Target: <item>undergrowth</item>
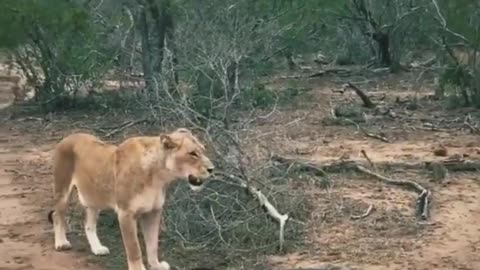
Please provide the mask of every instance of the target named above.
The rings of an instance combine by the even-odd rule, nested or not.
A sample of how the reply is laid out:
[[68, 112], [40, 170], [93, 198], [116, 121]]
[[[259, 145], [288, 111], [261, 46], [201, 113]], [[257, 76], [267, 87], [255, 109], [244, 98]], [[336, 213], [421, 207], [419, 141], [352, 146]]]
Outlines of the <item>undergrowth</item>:
[[[180, 181], [170, 186], [164, 212], [164, 218], [165, 230], [161, 232], [159, 249], [162, 260], [166, 260], [177, 269], [190, 269], [194, 267], [212, 267], [216, 269], [264, 269], [264, 256], [296, 250], [304, 245], [304, 229], [303, 221], [307, 220], [309, 211], [309, 205], [306, 197], [302, 193], [293, 191], [285, 181], [263, 191], [280, 212], [290, 213], [292, 220], [287, 222], [285, 229], [285, 244], [283, 251], [279, 251], [278, 224], [269, 217], [245, 189], [233, 183], [217, 180], [211, 180], [203, 190], [197, 193], [192, 192], [186, 182]], [[100, 215], [98, 229], [99, 236], [104, 245], [110, 247], [111, 255], [103, 257], [96, 257], [90, 254], [91, 259], [104, 265], [106, 269], [124, 269], [126, 265], [126, 259], [119, 226], [115, 213], [111, 211], [105, 211]], [[75, 221], [78, 227], [82, 227], [80, 215], [76, 214]], [[79, 242], [87, 242], [84, 235], [77, 235]], [[139, 232], [142, 249], [144, 249], [143, 238]]]

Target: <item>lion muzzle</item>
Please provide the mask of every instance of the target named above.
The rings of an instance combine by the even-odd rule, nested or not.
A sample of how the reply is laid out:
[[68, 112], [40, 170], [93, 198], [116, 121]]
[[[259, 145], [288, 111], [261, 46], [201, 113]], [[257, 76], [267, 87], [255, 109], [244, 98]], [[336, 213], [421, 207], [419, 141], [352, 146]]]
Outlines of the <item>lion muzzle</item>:
[[188, 181], [190, 185], [189, 185], [192, 190], [196, 192], [197, 192], [203, 189], [203, 180], [195, 176], [191, 175], [188, 176]]

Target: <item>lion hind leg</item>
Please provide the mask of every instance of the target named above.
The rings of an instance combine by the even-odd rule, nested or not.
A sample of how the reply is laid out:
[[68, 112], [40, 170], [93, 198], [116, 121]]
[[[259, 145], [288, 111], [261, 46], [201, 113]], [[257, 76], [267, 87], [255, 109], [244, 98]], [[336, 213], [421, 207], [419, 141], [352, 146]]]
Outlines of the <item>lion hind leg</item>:
[[98, 237], [97, 230], [97, 224], [98, 216], [101, 211], [90, 207], [86, 207], [85, 228], [85, 233], [91, 249], [92, 253], [96, 255], [106, 255], [110, 252], [108, 248], [101, 243]]
[[54, 230], [54, 234], [55, 250], [67, 250], [71, 248], [71, 245], [66, 235], [67, 231], [66, 212], [71, 191], [72, 187], [71, 186], [63, 196], [58, 195], [58, 198], [53, 211], [50, 216], [53, 223]]
[[54, 207], [53, 212], [49, 213], [49, 219], [52, 221], [54, 229], [54, 234], [55, 250], [66, 250], [71, 248], [71, 245], [66, 236], [67, 230], [67, 226], [65, 217], [71, 192], [73, 188], [73, 158], [69, 155], [65, 155], [64, 153], [55, 154], [54, 165]]

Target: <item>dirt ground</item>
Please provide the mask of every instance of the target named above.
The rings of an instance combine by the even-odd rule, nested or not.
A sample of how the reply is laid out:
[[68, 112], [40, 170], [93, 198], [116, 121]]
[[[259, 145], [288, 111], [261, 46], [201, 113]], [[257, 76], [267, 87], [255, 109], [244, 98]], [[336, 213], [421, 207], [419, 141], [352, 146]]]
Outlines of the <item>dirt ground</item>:
[[[0, 170], [0, 269], [11, 270], [31, 269], [42, 270], [67, 270], [74, 269], [89, 270], [100, 269], [96, 266], [88, 264], [85, 258], [73, 252], [55, 252], [53, 248], [53, 238], [52, 229], [46, 218], [50, 203], [51, 186], [49, 180], [50, 172], [35, 164], [39, 160], [46, 161], [46, 156], [51, 147], [49, 140], [37, 140], [43, 135], [37, 136], [24, 131], [20, 132], [15, 128], [18, 124], [4, 122], [6, 115], [0, 111]], [[3, 83], [0, 87], [0, 108], [9, 104], [13, 98], [9, 90], [10, 85]]]
[[[416, 195], [410, 191], [384, 184], [364, 176], [346, 174], [332, 176], [335, 185], [332, 189], [310, 188], [306, 190], [315, 200], [315, 207], [308, 225], [308, 250], [269, 258], [273, 269], [287, 269], [318, 268], [330, 265], [343, 266], [353, 269], [385, 270], [416, 269], [480, 269], [480, 258], [476, 255], [480, 243], [480, 189], [477, 173], [450, 173], [446, 180], [440, 183], [429, 181], [430, 176], [423, 170], [394, 170], [387, 175], [395, 178], [415, 180], [430, 188], [434, 194], [430, 221], [419, 221], [414, 212]], [[285, 155], [296, 156], [305, 149], [307, 153], [300, 156], [322, 163], [340, 159], [363, 160], [360, 150], [365, 150], [374, 163], [389, 162], [411, 163], [446, 159], [455, 155], [476, 159], [480, 158], [480, 138], [459, 127], [466, 113], [476, 113], [475, 109], [446, 111], [439, 103], [428, 99], [432, 86], [428, 79], [419, 91], [419, 108], [407, 111], [400, 101], [394, 109], [402, 120], [371, 119], [373, 128], [384, 133], [389, 139], [388, 143], [366, 137], [353, 126], [326, 125], [322, 120], [330, 114], [330, 104], [358, 102], [357, 97], [349, 93], [341, 94], [333, 91], [341, 88], [341, 83], [328, 78], [319, 78], [305, 82], [311, 89], [308, 100], [301, 101], [303, 108], [292, 108], [274, 112], [269, 120], [257, 124], [258, 138], [264, 145]], [[81, 129], [89, 129], [79, 120], [70, 120], [64, 116], [53, 116], [58, 122], [26, 117], [13, 117], [0, 109], [0, 269], [101, 269], [87, 260], [88, 251], [81, 249], [65, 252], [54, 252], [52, 229], [46, 218], [51, 203], [51, 185], [50, 160], [52, 146], [65, 134]], [[414, 95], [410, 82], [415, 80], [414, 74], [385, 75], [360, 86], [365, 89], [371, 89], [368, 94], [387, 104], [395, 104], [396, 99], [412, 99]], [[0, 84], [0, 108], [6, 107], [12, 98], [8, 84]], [[349, 216], [363, 213], [371, 204], [375, 208], [369, 216], [358, 220], [352, 220]], [[447, 157], [436, 157], [432, 151], [442, 145], [449, 151]], [[426, 120], [444, 128], [429, 130]]]

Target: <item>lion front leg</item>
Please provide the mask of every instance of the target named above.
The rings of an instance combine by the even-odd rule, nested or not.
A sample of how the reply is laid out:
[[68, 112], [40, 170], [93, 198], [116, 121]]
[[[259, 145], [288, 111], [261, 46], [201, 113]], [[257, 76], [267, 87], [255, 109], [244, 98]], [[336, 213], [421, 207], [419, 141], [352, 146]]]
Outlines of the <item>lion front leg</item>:
[[161, 217], [161, 210], [154, 210], [145, 214], [140, 220], [142, 228], [143, 235], [146, 248], [147, 258], [150, 270], [170, 270], [169, 264], [165, 261], [159, 262], [158, 257], [158, 245], [159, 233]]
[[143, 264], [141, 251], [137, 235], [137, 224], [136, 219], [133, 213], [126, 211], [120, 211], [117, 213], [120, 227], [125, 250], [127, 256], [128, 270], [145, 270], [145, 266]]

